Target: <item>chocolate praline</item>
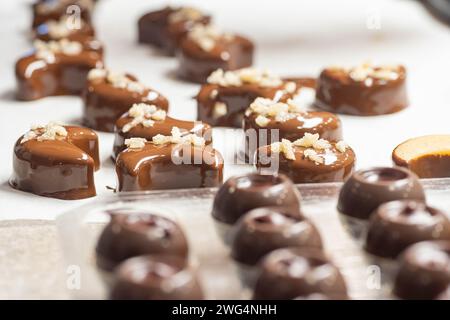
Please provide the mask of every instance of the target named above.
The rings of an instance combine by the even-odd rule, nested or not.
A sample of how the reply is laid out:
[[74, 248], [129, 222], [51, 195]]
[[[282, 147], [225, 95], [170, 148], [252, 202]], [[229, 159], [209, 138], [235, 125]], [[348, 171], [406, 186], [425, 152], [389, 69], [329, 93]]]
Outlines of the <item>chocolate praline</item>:
[[326, 68], [320, 75], [317, 83], [316, 98], [315, 105], [320, 108], [333, 112], [361, 116], [370, 116], [388, 114], [400, 111], [408, 106], [408, 100], [406, 90], [406, 69], [402, 66], [395, 66], [391, 67], [363, 65], [352, 69], [347, 70], [342, 68]]
[[250, 211], [243, 216], [236, 224], [232, 244], [232, 257], [238, 262], [247, 265], [256, 265], [261, 258], [268, 253], [274, 250], [287, 247], [301, 247], [322, 249], [322, 243], [320, 234], [314, 225], [308, 220], [304, 218], [289, 216], [283, 213], [283, 209], [279, 210], [276, 208], [258, 208]]
[[[346, 145], [344, 149], [339, 147], [337, 142], [328, 141], [328, 147], [319, 149], [298, 145], [286, 139], [282, 139], [281, 142], [276, 142], [272, 144], [258, 148], [255, 154], [255, 165], [258, 171], [265, 174], [274, 172], [278, 172], [286, 175], [295, 183], [311, 183], [342, 182], [353, 173], [356, 160], [356, 156], [352, 148]], [[309, 151], [309, 155], [313, 152], [313, 156], [308, 156], [307, 155]]]
[[[32, 27], [34, 28], [39, 25], [49, 20], [57, 20], [66, 15], [78, 14], [80, 18], [89, 23], [91, 23], [91, 20], [94, 3], [96, 1], [88, 0], [39, 0], [34, 2], [31, 7], [33, 16], [32, 21]], [[71, 10], [67, 9], [72, 6]]]
[[34, 44], [34, 50], [17, 61], [15, 67], [16, 84], [17, 88], [16, 96], [18, 100], [26, 101], [35, 100], [49, 96], [72, 95], [79, 95], [85, 87], [89, 70], [103, 66], [103, 50], [99, 41], [92, 38], [88, 38], [82, 42], [63, 39], [46, 43], [39, 40]]
[[[211, 32], [207, 30], [200, 32], [202, 33], [199, 37], [196, 29], [202, 28], [209, 29], [209, 26], [196, 25], [181, 42], [180, 47], [177, 53], [178, 63], [177, 75], [182, 79], [192, 82], [200, 83], [204, 83], [212, 72], [218, 69], [227, 70], [234, 70], [251, 66], [253, 61], [254, 44], [248, 39], [239, 35], [228, 35], [219, 33], [215, 39], [209, 37], [210, 33], [215, 35], [216, 31]], [[202, 34], [206, 34], [208, 38], [205, 42]], [[208, 44], [207, 46], [203, 46], [204, 42]], [[196, 34], [195, 39], [192, 35]], [[193, 40], [199, 38], [199, 41]]]
[[174, 55], [181, 41], [187, 33], [196, 24], [209, 24], [211, 21], [211, 17], [194, 8], [188, 7], [172, 8], [174, 7], [168, 7], [155, 11], [149, 12], [138, 19], [138, 43], [150, 44], [162, 50], [170, 55]]
[[232, 225], [242, 216], [250, 210], [261, 207], [281, 207], [290, 208], [300, 216], [299, 212], [301, 199], [298, 191], [290, 180], [283, 174], [263, 175], [255, 173], [250, 174], [242, 175], [229, 178], [218, 190], [214, 199], [212, 215], [215, 220], [228, 225]]
[[347, 299], [347, 288], [344, 279], [339, 270], [334, 264], [327, 259], [321, 250], [294, 248], [287, 248], [274, 251], [265, 256], [261, 264], [261, 273], [256, 283], [253, 298], [257, 300], [280, 300], [293, 299], [300, 296], [307, 296], [313, 294], [321, 294], [338, 299]]
[[102, 232], [97, 243], [96, 250], [97, 266], [104, 271], [113, 271], [120, 263], [129, 258], [142, 255], [153, 254], [164, 254], [177, 256], [185, 260], [188, 254], [188, 246], [186, 238], [180, 227], [170, 219], [150, 213], [115, 213], [111, 215], [111, 219]]
[[372, 215], [370, 219], [364, 248], [368, 253], [377, 257], [392, 259], [396, 258], [405, 249], [410, 245], [421, 241], [432, 240], [450, 240], [450, 221], [448, 216], [442, 211], [426, 205], [424, 202], [411, 200], [399, 200], [386, 203], [379, 206]]
[[[43, 196], [67, 200], [81, 199], [96, 196], [96, 191], [94, 180], [94, 171], [100, 168], [98, 136], [92, 129], [74, 126], [60, 126], [53, 123], [45, 125], [34, 128], [18, 139], [14, 147], [13, 162], [13, 173], [9, 183], [13, 188]], [[54, 137], [50, 136], [55, 133]]]
[[165, 111], [169, 110], [169, 102], [161, 93], [145, 85], [132, 75], [117, 73], [102, 68], [98, 68], [90, 71], [87, 77], [87, 81], [82, 93], [82, 97], [84, 106], [83, 122], [89, 127], [99, 131], [113, 132], [116, 121], [124, 114], [135, 104], [143, 103], [153, 105]]
[[446, 288], [450, 285], [450, 241], [431, 241], [418, 243], [408, 248], [401, 256], [401, 260], [399, 270], [395, 282], [393, 294], [402, 299], [435, 299], [445, 292]]
[[[146, 126], [141, 122], [129, 129], [125, 127], [128, 126], [139, 117], [134, 116], [131, 108], [127, 113], [123, 114], [116, 122], [114, 129], [115, 136], [113, 148], [113, 159], [116, 159], [119, 153], [126, 149], [125, 140], [133, 137], [144, 138], [149, 141], [151, 141], [153, 137], [159, 134], [166, 135], [170, 135], [173, 128], [176, 127], [180, 129], [183, 133], [189, 133], [196, 134], [204, 138], [207, 145], [212, 144], [212, 129], [207, 123], [180, 120], [167, 116], [161, 120], [151, 120], [155, 122], [151, 125]], [[144, 115], [144, 121], [147, 119]], [[134, 109], [137, 106], [133, 106]]]
[[364, 220], [368, 220], [374, 210], [383, 203], [395, 200], [410, 199], [425, 201], [425, 193], [416, 175], [410, 171], [399, 167], [374, 167], [372, 168], [360, 170], [356, 172], [345, 182], [340, 191], [337, 208], [340, 213], [347, 216]]
[[[152, 142], [144, 142], [142, 148], [135, 149], [130, 147], [120, 152], [116, 159], [117, 191], [140, 191], [170, 189], [199, 188], [217, 187], [223, 182], [223, 173], [224, 161], [222, 155], [215, 149], [209, 145], [197, 146], [193, 145], [189, 142], [179, 144], [170, 142], [159, 144]], [[131, 138], [134, 139], [143, 139], [141, 138]]]
[[115, 282], [110, 293], [110, 299], [115, 300], [200, 300], [204, 299], [202, 289], [195, 273], [190, 267], [186, 265], [186, 260], [176, 256], [164, 255], [149, 255], [131, 258], [120, 264], [114, 274], [115, 278]]

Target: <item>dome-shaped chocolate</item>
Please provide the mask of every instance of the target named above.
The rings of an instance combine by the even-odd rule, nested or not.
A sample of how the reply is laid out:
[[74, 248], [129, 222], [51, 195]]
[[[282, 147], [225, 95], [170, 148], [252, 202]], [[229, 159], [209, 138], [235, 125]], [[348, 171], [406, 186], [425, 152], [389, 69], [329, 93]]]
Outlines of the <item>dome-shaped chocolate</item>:
[[261, 265], [262, 270], [255, 287], [254, 294], [254, 299], [293, 299], [300, 296], [307, 296], [316, 293], [335, 298], [336, 299], [347, 299], [347, 290], [345, 282], [338, 268], [334, 265], [326, 258], [321, 250], [292, 248], [274, 250], [264, 258]]
[[120, 264], [115, 272], [115, 282], [111, 290], [110, 298], [114, 300], [198, 300], [204, 298], [200, 285], [194, 272], [186, 264], [186, 260], [180, 257], [164, 255], [151, 255], [131, 258]]
[[131, 257], [149, 254], [162, 254], [175, 255], [186, 259], [188, 252], [188, 246], [187, 241], [183, 232], [177, 224], [171, 220], [157, 215], [146, 213], [141, 213], [119, 214], [116, 213], [111, 215], [111, 221], [104, 229], [98, 241], [96, 249], [98, 267], [107, 271], [112, 271], [121, 262]]
[[282, 209], [277, 211], [277, 208], [258, 208], [250, 211], [239, 220], [235, 228], [235, 232], [232, 247], [232, 255], [235, 260], [246, 265], [254, 265], [266, 254], [274, 250], [287, 247], [307, 247], [321, 249], [322, 245], [321, 237], [315, 226], [309, 220], [302, 218], [294, 218], [283, 214]]
[[389, 202], [382, 205], [374, 212], [369, 223], [367, 236], [365, 246], [366, 251], [376, 256], [388, 258], [395, 258], [405, 249], [410, 245], [421, 241], [432, 240], [450, 240], [450, 221], [446, 214], [434, 208], [428, 206], [423, 202], [407, 200]]
[[399, 167], [389, 168], [391, 167], [376, 167], [368, 169], [357, 171], [345, 182], [340, 192], [338, 202], [338, 211], [345, 215], [356, 218], [363, 219], [368, 219], [374, 210], [383, 203], [391, 201], [404, 199], [425, 200], [425, 195], [422, 187], [416, 175], [410, 171]]
[[254, 173], [250, 174], [232, 177], [225, 182], [219, 189], [215, 197], [212, 212], [212, 216], [220, 222], [228, 224], [233, 224], [243, 215], [247, 212], [255, 208], [271, 206], [278, 207], [288, 207], [293, 209], [292, 211], [296, 213], [300, 216], [299, 210], [300, 206], [300, 195], [298, 191], [291, 181], [286, 176], [281, 174], [267, 175]]
[[398, 297], [404, 299], [434, 299], [445, 292], [446, 288], [450, 285], [450, 241], [428, 241], [415, 244], [403, 252], [399, 270], [395, 281], [394, 294]]

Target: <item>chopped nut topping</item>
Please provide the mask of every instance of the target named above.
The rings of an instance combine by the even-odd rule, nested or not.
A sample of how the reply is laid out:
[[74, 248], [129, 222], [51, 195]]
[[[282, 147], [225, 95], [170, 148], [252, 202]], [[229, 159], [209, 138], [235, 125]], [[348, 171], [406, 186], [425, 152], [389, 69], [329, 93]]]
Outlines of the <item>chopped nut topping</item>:
[[225, 103], [221, 102], [216, 102], [214, 106], [213, 112], [213, 116], [214, 118], [218, 118], [223, 116], [227, 114], [227, 106]]
[[144, 84], [143, 84], [138, 81], [134, 81], [124, 74], [112, 72], [112, 71], [104, 69], [91, 69], [88, 74], [88, 80], [93, 81], [105, 79], [107, 83], [111, 84], [113, 87], [118, 88], [125, 89], [131, 92], [135, 92], [141, 94], [147, 89]]
[[40, 40], [35, 40], [34, 45], [36, 51], [36, 55], [39, 59], [43, 59], [48, 63], [54, 62], [55, 58], [55, 54], [73, 55], [77, 55], [81, 53], [83, 49], [81, 43], [74, 41], [70, 41], [66, 39], [60, 39], [62, 40], [45, 42]]
[[327, 69], [335, 70], [343, 72], [347, 72], [351, 79], [355, 81], [361, 82], [365, 82], [366, 86], [371, 86], [373, 82], [373, 79], [386, 81], [391, 80], [395, 80], [399, 78], [399, 65], [391, 66], [386, 65], [380, 66], [374, 66], [369, 63], [364, 63], [362, 65], [348, 69], [335, 67]]
[[282, 85], [282, 80], [278, 77], [272, 74], [266, 70], [261, 70], [254, 68], [244, 68], [238, 70], [225, 72], [221, 69], [216, 70], [208, 77], [207, 82], [211, 84], [215, 84], [226, 87], [229, 86], [240, 86], [244, 84], [254, 84], [258, 85], [262, 87], [276, 87]]
[[300, 107], [291, 99], [287, 101], [287, 103], [280, 102], [269, 99], [263, 98], [257, 98], [250, 106], [246, 111], [246, 115], [248, 116], [253, 113], [265, 118], [269, 118], [274, 119], [278, 122], [284, 122], [288, 120], [292, 119], [303, 113]]
[[31, 126], [31, 130], [25, 133], [20, 143], [23, 143], [30, 140], [36, 139], [37, 141], [52, 140], [60, 140], [64, 139], [67, 135], [67, 130], [62, 126], [54, 122], [51, 122], [46, 125], [37, 125]]
[[[305, 159], [309, 159], [317, 164], [321, 164], [325, 163], [324, 155], [328, 153], [333, 152], [331, 149], [334, 145], [328, 141], [324, 139], [320, 139], [319, 134], [315, 134], [305, 133], [304, 137], [292, 142], [283, 138], [281, 142], [276, 142], [270, 145], [273, 152], [284, 153], [286, 158], [290, 160], [295, 160], [295, 147], [299, 147], [304, 148], [303, 155]], [[343, 154], [349, 146], [346, 143], [342, 141], [335, 144], [335, 149]]]
[[184, 7], [175, 11], [168, 16], [168, 19], [169, 23], [175, 23], [183, 21], [196, 21], [201, 20], [204, 16], [202, 12], [195, 8], [191, 7]]
[[140, 150], [144, 148], [147, 141], [145, 138], [128, 138], [130, 139], [125, 139], [124, 143], [130, 150], [135, 151]]
[[319, 134], [315, 134], [305, 133], [305, 135], [301, 138], [294, 141], [294, 145], [302, 147], [308, 148], [312, 147], [313, 149], [320, 150], [327, 149], [331, 147], [331, 145], [328, 141], [324, 139], [320, 139], [320, 138]]
[[265, 116], [259, 115], [258, 115], [255, 120], [256, 124], [261, 127], [265, 127], [266, 126], [270, 123], [270, 119], [266, 118]]
[[233, 35], [223, 33], [216, 28], [215, 26], [211, 25], [196, 24], [190, 31], [188, 34], [188, 38], [194, 41], [202, 50], [207, 51], [211, 51], [215, 46], [217, 42], [222, 39], [226, 41], [229, 41], [233, 39]]
[[314, 149], [306, 149], [303, 154], [305, 158], [306, 158], [316, 163], [317, 164], [323, 164], [324, 162], [324, 158], [319, 155]]
[[340, 141], [336, 143], [336, 149], [342, 153], [344, 153], [348, 147], [348, 144], [344, 141]]
[[285, 84], [285, 90], [290, 93], [295, 93], [297, 89], [297, 86], [295, 82], [290, 81]]
[[163, 121], [166, 117], [166, 112], [163, 110], [157, 108], [156, 106], [143, 103], [138, 103], [140, 104], [135, 104], [129, 109], [128, 114], [129, 117], [133, 118], [133, 120], [123, 126], [122, 131], [125, 133], [129, 131], [134, 127], [141, 124], [145, 127], [150, 127], [154, 125], [155, 121]]
[[292, 142], [286, 139], [282, 139], [282, 141], [273, 143], [270, 145], [270, 149], [272, 152], [284, 154], [285, 158], [289, 160], [294, 160], [296, 159]]
[[157, 145], [166, 144], [190, 144], [194, 146], [205, 146], [205, 138], [201, 137], [194, 134], [183, 134], [178, 127], [173, 127], [171, 131], [171, 136], [165, 136], [161, 134], [156, 135], [152, 139], [153, 144]]

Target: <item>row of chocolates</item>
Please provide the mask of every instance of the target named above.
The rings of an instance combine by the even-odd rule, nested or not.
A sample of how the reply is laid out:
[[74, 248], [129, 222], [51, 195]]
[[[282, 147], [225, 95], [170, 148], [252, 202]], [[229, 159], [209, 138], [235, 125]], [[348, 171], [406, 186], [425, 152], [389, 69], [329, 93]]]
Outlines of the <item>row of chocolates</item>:
[[[250, 174], [230, 178], [216, 193], [212, 210], [212, 217], [216, 224], [218, 233], [230, 247], [230, 254], [240, 273], [243, 284], [253, 289], [253, 299], [348, 299], [347, 287], [341, 272], [328, 258], [319, 233], [313, 223], [304, 216], [299, 192], [285, 175], [268, 175]], [[367, 229], [363, 237], [363, 251], [367, 256], [369, 262], [381, 267], [381, 280], [391, 285], [392, 291], [383, 297], [399, 299], [448, 299], [450, 291], [450, 217], [443, 212], [427, 205], [422, 187], [416, 176], [406, 169], [392, 168], [373, 168], [356, 172], [340, 191], [338, 210], [341, 216], [348, 217], [367, 215], [365, 222]], [[152, 214], [116, 212], [100, 236], [96, 249], [97, 265], [112, 287], [111, 297], [118, 299], [179, 299], [183, 298], [204, 299], [200, 284], [189, 262], [189, 251], [187, 242], [182, 230], [172, 221]], [[175, 283], [174, 275], [185, 270], [190, 279], [185, 286], [174, 286], [172, 290], [164, 291], [161, 283]], [[353, 221], [343, 220], [354, 236], [360, 226]], [[149, 277], [133, 277], [134, 270], [140, 270]], [[356, 179], [361, 185], [361, 189], [350, 188]], [[360, 206], [352, 205], [351, 199]], [[381, 288], [381, 294], [387, 293]]]

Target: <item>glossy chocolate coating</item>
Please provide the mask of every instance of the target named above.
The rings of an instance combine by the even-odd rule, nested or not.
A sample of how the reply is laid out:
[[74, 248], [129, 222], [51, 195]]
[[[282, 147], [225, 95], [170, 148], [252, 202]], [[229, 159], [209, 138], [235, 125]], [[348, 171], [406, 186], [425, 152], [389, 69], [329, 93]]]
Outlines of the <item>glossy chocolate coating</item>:
[[87, 74], [92, 68], [103, 67], [103, 57], [101, 44], [96, 40], [90, 39], [82, 43], [84, 49], [80, 54], [74, 55], [67, 55], [60, 53], [55, 53], [55, 61], [50, 63], [38, 58], [34, 51], [28, 55], [18, 60], [15, 67], [15, 71], [17, 84], [17, 99], [26, 101], [39, 99], [47, 96], [70, 95], [79, 95], [86, 84]]
[[[214, 126], [218, 126], [242, 128], [242, 125], [245, 111], [256, 98], [261, 97], [271, 99], [276, 101], [285, 102], [289, 99], [293, 98], [295, 94], [288, 92], [285, 88], [285, 82], [276, 87], [262, 87], [256, 84], [244, 84], [238, 87], [234, 86], [222, 86], [210, 83], [202, 85], [197, 97], [197, 118]], [[215, 105], [217, 102], [226, 104], [227, 110], [226, 115], [216, 115], [214, 111]]]
[[120, 265], [115, 273], [116, 279], [115, 283], [110, 293], [110, 299], [115, 300], [200, 300], [205, 298], [195, 272], [188, 267], [185, 260], [178, 257], [166, 255], [150, 255], [148, 256], [142, 256], [129, 259]]
[[415, 174], [405, 169], [397, 167], [392, 168], [388, 167], [376, 167], [357, 171], [346, 181], [340, 191], [338, 203], [337, 207], [339, 212], [345, 215], [360, 219], [367, 220], [375, 209], [383, 203], [395, 200], [410, 199], [425, 201], [425, 193], [418, 179]]
[[300, 208], [301, 197], [298, 191], [289, 179], [284, 175], [262, 175], [254, 173], [244, 175], [231, 177], [220, 187], [215, 197], [213, 205], [212, 214], [213, 218], [223, 223], [230, 224], [234, 224], [239, 218], [252, 209], [263, 207], [280, 207], [289, 208], [293, 216], [301, 217]]
[[295, 218], [283, 214], [282, 210], [277, 210], [277, 208], [258, 208], [250, 211], [241, 218], [236, 225], [232, 246], [232, 255], [235, 260], [246, 265], [256, 265], [263, 256], [274, 250], [289, 247], [301, 247], [321, 249], [322, 243], [320, 235], [317, 229], [309, 220], [302, 218]]
[[140, 191], [162, 189], [196, 188], [211, 187], [217, 187], [222, 183], [223, 177], [223, 159], [220, 153], [216, 150], [209, 146], [201, 147], [196, 147], [188, 145], [167, 144], [161, 145], [154, 145], [153, 143], [147, 142], [144, 148], [139, 150], [126, 149], [119, 154], [116, 160], [116, 172], [118, 180], [118, 184], [117, 191]]
[[316, 98], [315, 105], [320, 108], [336, 113], [364, 116], [370, 116], [394, 113], [400, 111], [408, 106], [408, 100], [406, 86], [406, 71], [404, 67], [400, 65], [397, 79], [393, 80], [384, 80], [371, 78], [369, 86], [366, 81], [356, 81], [351, 78], [347, 72], [341, 70], [325, 69], [320, 75], [317, 83]]
[[301, 248], [287, 248], [285, 249], [279, 249], [268, 254], [261, 263], [261, 273], [256, 284], [253, 298], [257, 300], [280, 300], [293, 299], [299, 296], [307, 296], [313, 294], [321, 294], [338, 299], [347, 299], [347, 290], [345, 282], [338, 268], [331, 263], [325, 256], [321, 250]]
[[150, 44], [162, 50], [170, 55], [174, 55], [177, 48], [178, 48], [181, 41], [194, 24], [200, 23], [205, 25], [211, 22], [211, 17], [207, 15], [202, 16], [197, 20], [182, 20], [174, 22], [170, 21], [169, 16], [182, 8], [178, 8], [167, 7], [160, 10], [154, 11], [147, 13], [140, 18], [138, 22], [138, 39], [139, 43]]
[[394, 294], [401, 299], [435, 299], [444, 292], [450, 283], [450, 241], [431, 241], [429, 242], [422, 242], [409, 247], [402, 255], [400, 267], [395, 281], [394, 290]]
[[244, 117], [244, 129], [246, 133], [245, 139], [245, 151], [249, 159], [253, 159], [257, 148], [285, 139], [292, 141], [302, 138], [306, 133], [319, 134], [321, 138], [331, 141], [337, 142], [343, 139], [341, 120], [334, 114], [327, 112], [313, 112], [300, 113], [297, 117], [281, 122], [271, 118], [269, 123], [263, 127], [259, 126], [255, 121], [259, 114], [252, 113]]
[[266, 146], [258, 148], [256, 154], [257, 159], [256, 164], [257, 169], [261, 172], [277, 172], [282, 173], [289, 177], [295, 183], [311, 183], [334, 182], [340, 182], [345, 180], [353, 172], [355, 164], [355, 153], [349, 146], [343, 153], [336, 149], [335, 143], [331, 143], [332, 147], [322, 154], [325, 156], [325, 162], [320, 164], [304, 157], [303, 152], [308, 148], [293, 146], [293, 151], [295, 155], [295, 160], [287, 159], [283, 153], [276, 153], [271, 151], [271, 146]]
[[97, 261], [97, 266], [101, 269], [107, 271], [112, 271], [121, 263], [127, 259], [133, 257], [150, 254], [164, 254], [178, 256], [186, 260], [188, 253], [188, 245], [184, 234], [180, 227], [170, 219], [153, 214], [145, 213], [140, 213], [118, 214], [116, 213], [111, 215], [111, 220], [104, 229], [99, 238], [96, 249]]
[[[129, 110], [132, 105], [136, 103], [144, 103], [154, 105], [159, 108], [167, 111], [169, 107], [169, 103], [167, 99], [157, 91], [147, 87], [142, 93], [128, 90], [124, 88], [115, 87], [104, 79], [87, 80], [87, 86], [84, 88], [82, 96], [84, 105], [84, 114], [83, 118], [86, 126], [100, 131], [113, 132], [116, 121], [125, 113]], [[136, 77], [130, 75], [126, 75], [130, 80], [137, 81]]]
[[98, 138], [94, 131], [86, 128], [71, 126], [65, 126], [68, 136], [62, 140], [49, 140], [39, 141], [35, 139], [21, 143], [23, 136], [19, 138], [14, 147], [13, 162], [13, 173], [9, 184], [17, 189], [39, 195], [67, 200], [81, 199], [95, 196], [94, 173], [100, 166], [98, 144]]
[[219, 40], [211, 51], [205, 51], [199, 47], [197, 43], [187, 37], [182, 40], [180, 45], [180, 49], [177, 53], [179, 63], [177, 73], [180, 78], [191, 82], [204, 83], [212, 72], [218, 69], [226, 70], [235, 70], [251, 66], [253, 62], [253, 58], [254, 46], [252, 42], [246, 38], [238, 35], [234, 35], [233, 39], [228, 41], [223, 40]]
[[83, 21], [81, 25], [81, 28], [77, 29], [70, 30], [69, 34], [65, 36], [61, 37], [56, 37], [49, 32], [49, 21], [55, 22], [55, 20], [48, 20], [41, 24], [36, 27], [33, 32], [35, 38], [43, 41], [60, 40], [61, 38], [65, 38], [72, 41], [76, 41], [81, 42], [87, 38], [92, 38], [96, 35], [92, 25], [88, 24]]
[[365, 246], [366, 251], [376, 256], [395, 259], [404, 249], [410, 245], [421, 241], [432, 240], [450, 240], [450, 220], [446, 214], [434, 208], [428, 206], [423, 202], [411, 200], [400, 200], [386, 203], [381, 205], [372, 215], [369, 223]]
[[[32, 28], [34, 28], [49, 20], [58, 20], [62, 17], [68, 14], [67, 10], [69, 6], [73, 5], [77, 5], [80, 9], [80, 17], [85, 21], [89, 23], [91, 22], [92, 10], [93, 1], [77, 0], [40, 0], [32, 4], [32, 11], [33, 17], [32, 24]], [[69, 13], [73, 15], [73, 12]]]
[[195, 133], [203, 137], [208, 145], [212, 143], [212, 132], [211, 128], [208, 124], [200, 122], [185, 121], [172, 118], [167, 116], [163, 121], [155, 121], [154, 126], [146, 127], [140, 124], [132, 128], [127, 132], [123, 132], [122, 128], [134, 119], [126, 113], [116, 121], [116, 125], [114, 129], [115, 133], [115, 137], [113, 151], [113, 158], [115, 159], [120, 152], [126, 149], [124, 142], [126, 139], [134, 137], [144, 138], [151, 142], [153, 137], [159, 134], [167, 136], [171, 135], [171, 131], [173, 127], [178, 127], [183, 132]]

